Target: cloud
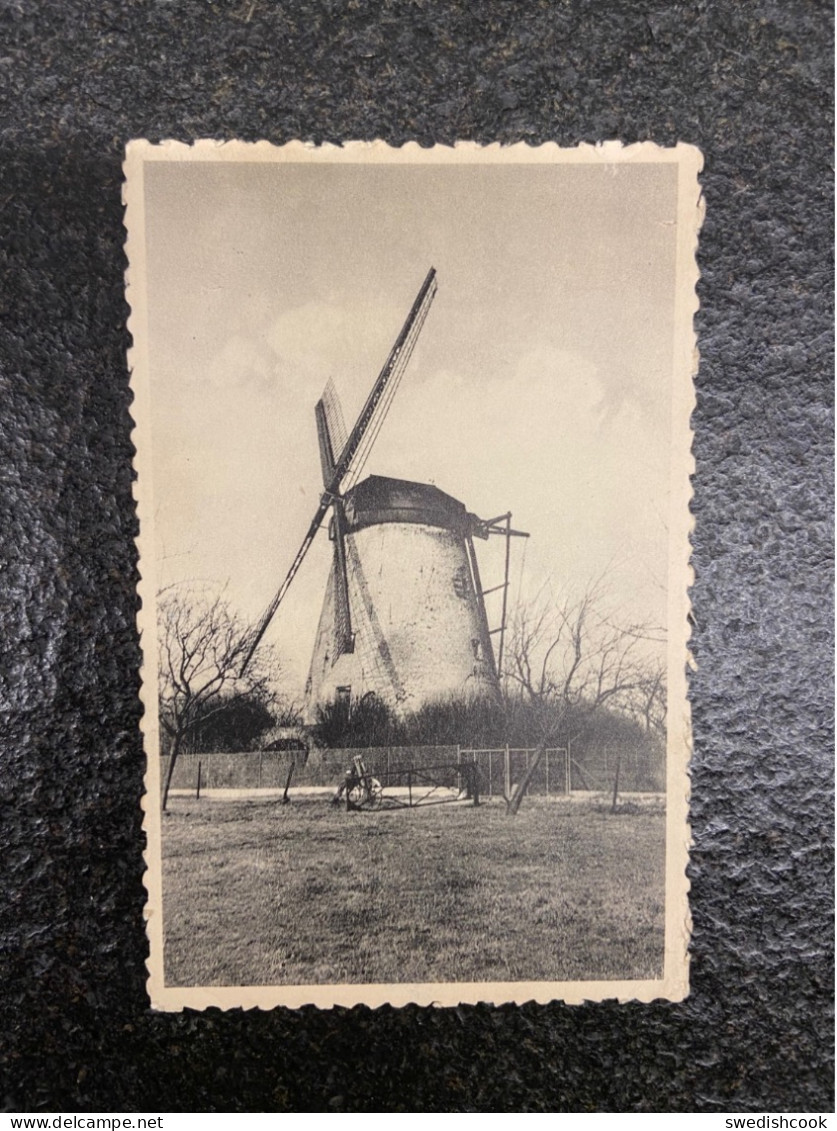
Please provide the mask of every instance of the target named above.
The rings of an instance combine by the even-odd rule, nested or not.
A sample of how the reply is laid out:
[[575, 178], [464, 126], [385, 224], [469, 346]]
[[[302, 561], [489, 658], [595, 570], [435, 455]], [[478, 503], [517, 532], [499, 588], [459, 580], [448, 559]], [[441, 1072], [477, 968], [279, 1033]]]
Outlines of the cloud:
[[402, 324], [404, 314], [394, 307], [359, 301], [345, 305], [316, 300], [284, 311], [265, 330], [264, 339], [280, 367], [285, 381], [292, 387], [305, 389], [313, 404], [329, 378], [335, 378], [339, 389], [349, 397], [367, 393], [385, 360]]

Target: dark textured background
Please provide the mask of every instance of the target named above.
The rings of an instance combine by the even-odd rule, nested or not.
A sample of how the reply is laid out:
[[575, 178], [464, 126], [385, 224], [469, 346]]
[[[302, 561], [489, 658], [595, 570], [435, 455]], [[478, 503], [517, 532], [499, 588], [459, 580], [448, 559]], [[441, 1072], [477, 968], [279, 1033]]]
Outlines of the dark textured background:
[[[2, 728], [0, 859], [3, 867], [0, 1098], [10, 1110], [570, 1110], [830, 1110], [832, 1102], [831, 652], [831, 36], [829, 4], [786, 0], [683, 3], [383, 0], [168, 2], [161, 0], [4, 0], [0, 5], [0, 191], [2, 443]], [[693, 911], [692, 996], [680, 1005], [366, 1010], [154, 1015], [146, 1008], [140, 810], [143, 758], [140, 746], [131, 455], [120, 162], [125, 141], [140, 136], [334, 140], [381, 137], [391, 142], [639, 140], [696, 142], [706, 155], [696, 439], [694, 636]]]

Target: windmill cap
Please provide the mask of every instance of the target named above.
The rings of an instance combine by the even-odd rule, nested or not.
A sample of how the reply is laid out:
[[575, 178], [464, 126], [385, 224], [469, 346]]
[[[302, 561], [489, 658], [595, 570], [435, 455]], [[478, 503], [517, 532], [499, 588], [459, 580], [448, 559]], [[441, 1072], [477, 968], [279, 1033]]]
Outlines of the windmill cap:
[[451, 530], [464, 536], [474, 532], [473, 527], [474, 516], [470, 515], [462, 503], [432, 485], [373, 475], [362, 481], [343, 496], [348, 531], [353, 532], [374, 525], [386, 523], [406, 523], [427, 525]]

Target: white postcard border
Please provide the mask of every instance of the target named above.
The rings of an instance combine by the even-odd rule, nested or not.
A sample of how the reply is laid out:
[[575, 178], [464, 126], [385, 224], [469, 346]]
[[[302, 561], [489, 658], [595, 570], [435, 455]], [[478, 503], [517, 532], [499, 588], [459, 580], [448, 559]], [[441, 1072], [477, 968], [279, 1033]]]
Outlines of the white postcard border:
[[[699, 149], [682, 143], [667, 149], [648, 142], [627, 146], [615, 141], [563, 150], [552, 142], [539, 146], [459, 143], [454, 147], [423, 148], [414, 142], [395, 149], [380, 141], [317, 146], [297, 141], [279, 147], [266, 142], [165, 141], [158, 146], [141, 139], [128, 144], [125, 164], [126, 290], [130, 311], [128, 326], [132, 339], [128, 360], [133, 394], [135, 497], [139, 521], [138, 549], [140, 610], [137, 619], [143, 650], [141, 697], [144, 709], [142, 728], [147, 761], [143, 802], [147, 901], [145, 911], [150, 951], [147, 986], [152, 1007], [159, 1010], [251, 1008], [407, 1005], [446, 1006], [469, 1003], [624, 1001], [682, 1000], [688, 994], [689, 886], [686, 874], [690, 841], [688, 821], [688, 767], [691, 733], [687, 687], [690, 563], [692, 440], [690, 417], [695, 403], [693, 380], [699, 362], [693, 320], [698, 307], [696, 247], [704, 209], [698, 178], [703, 163]], [[667, 767], [665, 959], [663, 978], [650, 981], [607, 981], [175, 987], [165, 985], [163, 974], [163, 939], [159, 741], [156, 617], [157, 568], [154, 558], [154, 471], [148, 433], [151, 419], [147, 321], [144, 167], [152, 162], [290, 162], [327, 163], [336, 161], [360, 164], [378, 163], [403, 165], [508, 163], [537, 165], [554, 164], [672, 163], [678, 166], [678, 226], [673, 389], [669, 577], [669, 697]]]

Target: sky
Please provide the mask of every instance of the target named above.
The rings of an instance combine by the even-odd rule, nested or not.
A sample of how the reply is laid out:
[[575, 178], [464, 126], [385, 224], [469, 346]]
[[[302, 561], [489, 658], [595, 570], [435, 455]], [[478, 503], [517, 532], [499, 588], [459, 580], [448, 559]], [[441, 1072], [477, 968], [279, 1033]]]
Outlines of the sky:
[[[433, 483], [485, 518], [512, 510], [514, 526], [532, 535], [512, 546], [512, 599], [526, 600], [580, 593], [602, 577], [611, 611], [631, 623], [665, 624], [666, 609], [677, 198], [677, 167], [662, 164], [444, 165], [221, 163], [153, 162], [145, 166], [147, 297], [155, 542], [159, 586], [187, 582], [221, 590], [248, 621], [256, 622], [285, 575], [316, 508], [322, 487], [313, 407], [330, 377], [340, 394], [349, 429], [382, 365], [430, 265], [437, 269], [438, 293], [365, 472]], [[302, 687], [307, 671], [332, 554], [323, 530], [265, 637], [280, 653], [291, 693]], [[484, 587], [502, 581], [503, 544], [477, 544]]]

